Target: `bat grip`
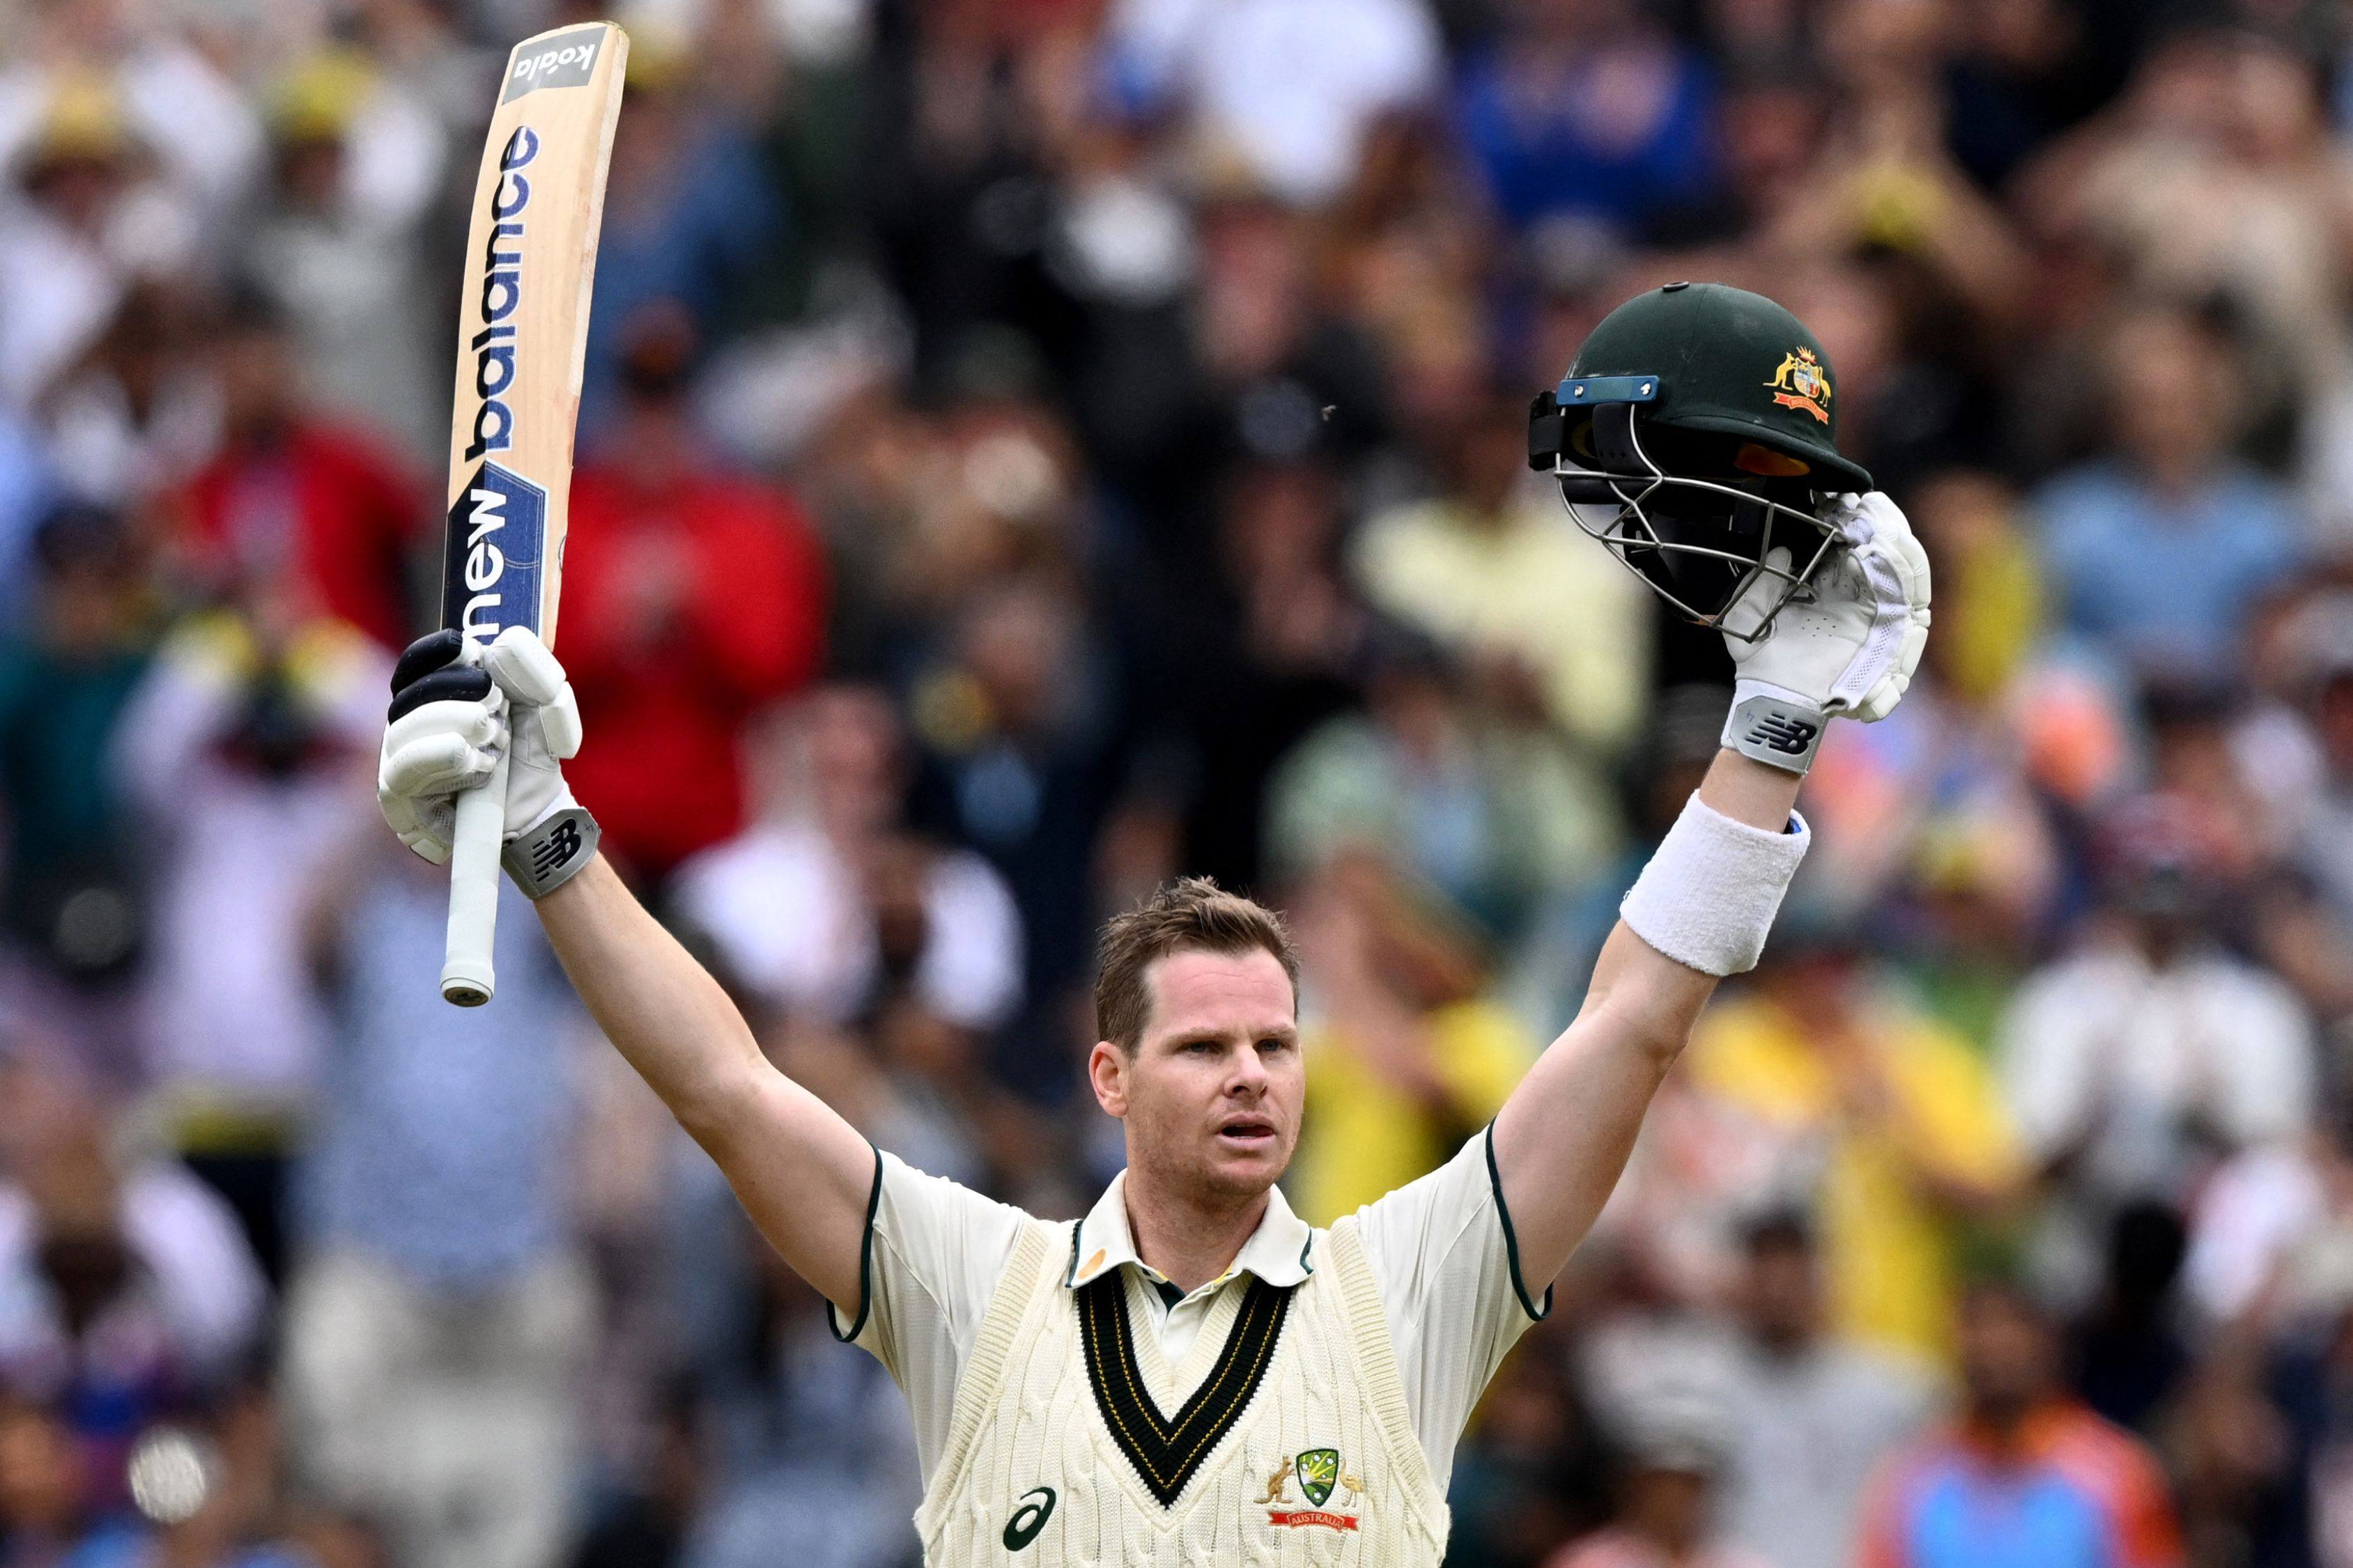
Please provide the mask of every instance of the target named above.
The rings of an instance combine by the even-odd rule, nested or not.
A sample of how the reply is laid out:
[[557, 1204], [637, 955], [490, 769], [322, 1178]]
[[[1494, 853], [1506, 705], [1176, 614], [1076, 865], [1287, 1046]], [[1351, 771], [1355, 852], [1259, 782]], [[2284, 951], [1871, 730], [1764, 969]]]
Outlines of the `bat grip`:
[[501, 749], [488, 782], [457, 796], [450, 860], [450, 895], [441, 990], [446, 1001], [460, 1006], [480, 1006], [494, 994], [493, 947], [500, 883], [509, 757]]

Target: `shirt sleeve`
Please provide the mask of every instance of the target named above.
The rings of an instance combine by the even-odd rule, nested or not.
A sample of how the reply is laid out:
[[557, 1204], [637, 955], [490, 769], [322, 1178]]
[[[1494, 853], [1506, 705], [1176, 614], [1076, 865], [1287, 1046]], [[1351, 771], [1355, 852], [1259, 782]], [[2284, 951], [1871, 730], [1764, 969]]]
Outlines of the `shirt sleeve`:
[[2153, 1457], [2135, 1444], [2109, 1468], [2105, 1498], [2114, 1533], [2115, 1563], [2121, 1568], [2179, 1568], [2185, 1560], [2185, 1548], [2165, 1477]]
[[2242, 973], [2227, 984], [2215, 986], [2208, 1019], [2211, 1039], [2229, 1042], [2212, 1058], [2211, 1069], [2218, 1079], [2209, 1103], [2231, 1133], [2245, 1144], [2292, 1138], [2308, 1124], [2312, 1110], [2315, 1048], [2311, 1023], [2301, 1004], [2282, 984]]
[[1504, 1355], [1528, 1326], [1550, 1311], [1551, 1291], [1535, 1300], [1519, 1276], [1516, 1243], [1493, 1166], [1490, 1129], [1471, 1139], [1446, 1165], [1357, 1211], [1360, 1235], [1379, 1290], [1413, 1426], [1441, 1490], [1449, 1480], [1453, 1451], [1468, 1415]]
[[839, 1309], [828, 1305], [829, 1322], [836, 1338], [869, 1351], [889, 1371], [909, 1399], [925, 1481], [944, 1451], [960, 1374], [1024, 1221], [1022, 1211], [983, 1196], [952, 1181], [921, 1173], [892, 1155], [878, 1151], [860, 1269], [861, 1297], [855, 1320], [846, 1322]]

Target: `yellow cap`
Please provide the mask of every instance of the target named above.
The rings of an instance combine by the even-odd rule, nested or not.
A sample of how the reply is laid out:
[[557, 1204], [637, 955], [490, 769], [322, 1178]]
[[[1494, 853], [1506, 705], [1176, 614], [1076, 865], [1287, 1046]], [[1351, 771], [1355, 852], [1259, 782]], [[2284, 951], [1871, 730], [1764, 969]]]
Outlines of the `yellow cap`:
[[34, 143], [33, 158], [36, 163], [84, 159], [111, 161], [128, 153], [133, 142], [132, 132], [121, 96], [109, 79], [94, 72], [78, 71], [63, 77], [52, 91]]
[[290, 70], [277, 83], [270, 104], [270, 128], [278, 142], [291, 144], [342, 141], [354, 114], [376, 88], [377, 73], [365, 57], [353, 50], [338, 48], [314, 53]]

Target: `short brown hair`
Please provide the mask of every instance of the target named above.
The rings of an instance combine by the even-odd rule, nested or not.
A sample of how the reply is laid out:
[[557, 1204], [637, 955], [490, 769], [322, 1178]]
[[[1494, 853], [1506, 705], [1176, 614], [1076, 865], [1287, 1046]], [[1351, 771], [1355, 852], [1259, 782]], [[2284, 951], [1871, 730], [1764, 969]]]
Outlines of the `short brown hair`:
[[1279, 959], [1296, 993], [1300, 963], [1288, 930], [1279, 914], [1246, 897], [1227, 891], [1207, 877], [1187, 877], [1162, 886], [1137, 905], [1108, 921], [1100, 935], [1095, 997], [1098, 1036], [1132, 1054], [1140, 1045], [1151, 1005], [1146, 973], [1157, 959], [1186, 950], [1234, 955], [1261, 950]]

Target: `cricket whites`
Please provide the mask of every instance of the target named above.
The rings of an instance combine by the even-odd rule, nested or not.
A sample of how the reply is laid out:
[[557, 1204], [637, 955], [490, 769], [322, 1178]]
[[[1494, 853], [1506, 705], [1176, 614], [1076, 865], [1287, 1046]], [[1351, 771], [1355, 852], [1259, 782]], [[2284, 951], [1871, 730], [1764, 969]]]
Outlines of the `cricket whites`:
[[[474, 194], [459, 313], [443, 590], [443, 624], [459, 630], [477, 652], [510, 626], [531, 626], [546, 644], [554, 642], [574, 442], [607, 170], [621, 100], [628, 40], [618, 26], [595, 22], [541, 34], [517, 45], [508, 61]], [[489, 781], [458, 797], [450, 861], [451, 887], [442, 994], [459, 1006], [486, 1004], [494, 993], [493, 949], [508, 764], [503, 752]]]

